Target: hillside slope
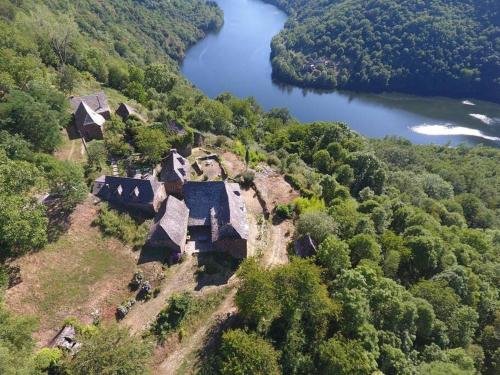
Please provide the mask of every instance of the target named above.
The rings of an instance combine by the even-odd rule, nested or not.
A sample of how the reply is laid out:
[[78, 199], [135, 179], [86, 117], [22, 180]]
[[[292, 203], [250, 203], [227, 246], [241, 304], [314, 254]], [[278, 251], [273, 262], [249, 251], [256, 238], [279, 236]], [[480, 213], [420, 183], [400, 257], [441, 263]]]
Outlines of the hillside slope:
[[424, 2], [413, 0], [323, 0], [319, 1], [299, 0], [265, 0], [282, 8], [291, 15], [283, 31], [273, 40], [273, 69], [276, 78], [300, 85], [325, 88], [335, 87], [374, 91], [391, 90], [422, 94], [481, 98], [500, 102], [500, 4], [493, 0], [458, 0], [433, 0]]

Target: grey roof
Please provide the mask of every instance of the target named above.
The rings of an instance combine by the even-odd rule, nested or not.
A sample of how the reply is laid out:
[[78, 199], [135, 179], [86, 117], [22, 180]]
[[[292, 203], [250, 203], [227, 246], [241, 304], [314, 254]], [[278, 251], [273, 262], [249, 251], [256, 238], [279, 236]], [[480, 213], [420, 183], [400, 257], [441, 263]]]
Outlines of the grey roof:
[[300, 257], [307, 257], [315, 255], [317, 249], [315, 244], [310, 235], [304, 235], [295, 241], [294, 246], [296, 255]]
[[185, 135], [186, 133], [186, 131], [184, 127], [176, 122], [177, 121], [170, 121], [167, 125], [167, 131], [168, 131], [176, 135]]
[[90, 107], [85, 101], [81, 101], [75, 113], [75, 124], [78, 126], [82, 126], [97, 125], [102, 127], [105, 122], [104, 117], [94, 111]]
[[223, 181], [214, 181], [210, 182], [187, 182], [183, 188], [183, 193], [186, 204], [190, 211], [188, 226], [210, 226], [212, 230], [212, 242], [222, 238], [237, 238], [248, 239], [248, 224], [245, 204], [242, 198], [240, 189], [238, 184], [231, 183], [227, 183]]
[[190, 176], [190, 166], [188, 160], [183, 157], [174, 149], [172, 149], [169, 154], [162, 162], [162, 168], [160, 176], [160, 180], [164, 182], [183, 181], [188, 181]]
[[94, 183], [93, 194], [105, 200], [118, 203], [129, 204], [153, 204], [155, 196], [163, 186], [155, 177], [147, 179], [140, 179], [124, 177], [106, 176], [100, 176]]
[[187, 227], [189, 214], [189, 210], [183, 201], [179, 200], [173, 196], [171, 194], [164, 203], [158, 214], [152, 227], [151, 227], [148, 239], [155, 241], [161, 241], [170, 239], [174, 243], [180, 247], [182, 247], [185, 241], [187, 233]]
[[107, 98], [104, 92], [98, 92], [98, 93], [86, 96], [78, 97], [70, 97], [70, 103], [74, 113], [77, 110], [81, 102], [83, 101], [94, 111], [98, 113], [109, 112], [110, 108], [108, 104]]
[[116, 111], [116, 115], [117, 114], [123, 118], [127, 118], [132, 115], [136, 117], [140, 120], [144, 122], [145, 122], [145, 120], [142, 116], [142, 115], [137, 112], [137, 110], [126, 103], [121, 103]]

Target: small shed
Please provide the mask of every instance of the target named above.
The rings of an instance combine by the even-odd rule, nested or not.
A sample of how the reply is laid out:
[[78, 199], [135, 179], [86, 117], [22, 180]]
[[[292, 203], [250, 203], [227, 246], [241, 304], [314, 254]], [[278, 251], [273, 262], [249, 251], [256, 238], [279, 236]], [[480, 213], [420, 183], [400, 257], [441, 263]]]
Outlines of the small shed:
[[294, 246], [296, 255], [302, 258], [310, 257], [315, 255], [316, 254], [317, 248], [313, 240], [310, 236], [311, 235], [304, 235], [295, 241]]
[[136, 111], [136, 109], [125, 103], [121, 103], [116, 111], [116, 114], [121, 117], [123, 121], [127, 120], [131, 117], [135, 118], [143, 122], [146, 122], [144, 118]]

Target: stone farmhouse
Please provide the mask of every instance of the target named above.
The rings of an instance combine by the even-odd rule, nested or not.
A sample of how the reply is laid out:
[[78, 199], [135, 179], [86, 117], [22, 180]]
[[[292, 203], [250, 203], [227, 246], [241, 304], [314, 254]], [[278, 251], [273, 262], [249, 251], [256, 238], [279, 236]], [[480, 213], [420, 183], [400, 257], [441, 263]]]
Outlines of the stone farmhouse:
[[111, 119], [111, 114], [106, 95], [102, 92], [100, 92], [92, 95], [80, 97], [71, 97], [70, 102], [74, 116], [74, 123], [82, 138], [86, 140], [99, 139], [103, 139], [104, 127], [105, 121]]
[[127, 208], [139, 210], [148, 214], [154, 214], [159, 212], [161, 205], [166, 198], [165, 188], [157, 179], [154, 175], [143, 178], [136, 178], [107, 176], [103, 175], [94, 181], [93, 188], [93, 194], [98, 197], [113, 204]]
[[200, 182], [190, 181], [190, 163], [173, 149], [163, 161], [159, 182], [154, 175], [146, 179], [122, 177], [101, 176], [94, 182], [93, 194], [102, 199], [127, 208], [136, 208], [156, 215], [148, 236], [148, 245], [165, 251], [174, 261], [180, 259], [181, 254], [186, 251], [186, 245], [189, 240], [196, 245], [203, 245], [205, 251], [225, 252], [236, 258], [245, 258], [248, 254], [247, 245], [249, 230], [246, 207], [238, 184], [224, 181], [208, 181]]

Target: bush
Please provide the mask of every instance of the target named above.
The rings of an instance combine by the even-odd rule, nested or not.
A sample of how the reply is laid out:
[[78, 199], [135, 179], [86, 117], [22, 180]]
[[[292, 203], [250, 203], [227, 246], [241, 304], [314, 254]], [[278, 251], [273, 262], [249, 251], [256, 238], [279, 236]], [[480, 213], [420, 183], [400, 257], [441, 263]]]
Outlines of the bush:
[[158, 315], [151, 329], [154, 335], [163, 340], [168, 333], [178, 328], [193, 306], [193, 298], [191, 294], [186, 292], [178, 295], [174, 295], [169, 299], [168, 304]]
[[255, 173], [252, 171], [246, 171], [241, 174], [242, 179], [242, 182], [244, 186], [250, 186], [253, 184], [255, 177]]
[[278, 204], [280, 205], [277, 205], [275, 210], [276, 216], [282, 219], [289, 219], [292, 217], [293, 213], [293, 212], [292, 208], [288, 205], [282, 204]]
[[304, 235], [309, 234], [316, 244], [319, 244], [323, 242], [327, 236], [332, 235], [336, 235], [338, 227], [335, 221], [331, 216], [324, 212], [307, 212], [302, 214], [301, 214], [297, 223], [297, 231], [300, 235]]
[[148, 228], [147, 223], [137, 224], [128, 214], [115, 211], [110, 209], [107, 205], [103, 205], [97, 217], [94, 221], [94, 224], [98, 226], [104, 235], [117, 238], [127, 244], [131, 245], [135, 248], [139, 248], [145, 244], [148, 232]]

